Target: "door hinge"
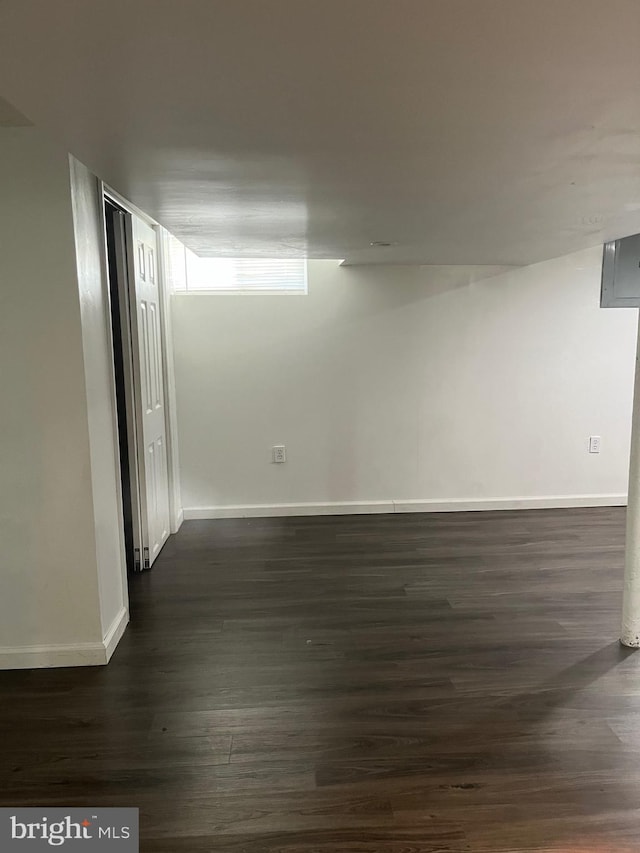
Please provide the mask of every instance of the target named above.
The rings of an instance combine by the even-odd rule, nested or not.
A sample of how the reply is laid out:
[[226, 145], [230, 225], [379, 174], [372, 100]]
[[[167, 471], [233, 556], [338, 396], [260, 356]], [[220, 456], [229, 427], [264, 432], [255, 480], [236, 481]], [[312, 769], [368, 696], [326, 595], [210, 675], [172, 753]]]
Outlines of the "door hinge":
[[141, 571], [140, 549], [138, 548], [134, 548], [134, 567], [135, 571]]
[[144, 547], [144, 569], [150, 569], [149, 549], [148, 547]]

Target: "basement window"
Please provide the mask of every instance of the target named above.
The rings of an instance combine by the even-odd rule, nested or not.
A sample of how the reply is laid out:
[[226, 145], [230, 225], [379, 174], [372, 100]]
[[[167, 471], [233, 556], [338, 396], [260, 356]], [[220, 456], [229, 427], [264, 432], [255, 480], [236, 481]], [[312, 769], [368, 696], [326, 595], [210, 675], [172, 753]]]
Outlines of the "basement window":
[[307, 294], [307, 263], [305, 258], [287, 259], [259, 258], [207, 258], [198, 256], [177, 241], [171, 241], [170, 253], [171, 279], [174, 293], [203, 294], [207, 293], [228, 295], [255, 294]]

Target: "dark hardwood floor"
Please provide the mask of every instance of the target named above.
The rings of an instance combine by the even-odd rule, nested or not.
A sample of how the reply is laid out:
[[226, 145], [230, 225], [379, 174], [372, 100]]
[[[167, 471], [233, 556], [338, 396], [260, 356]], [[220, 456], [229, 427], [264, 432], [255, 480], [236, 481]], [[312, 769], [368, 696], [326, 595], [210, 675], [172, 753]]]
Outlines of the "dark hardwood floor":
[[108, 668], [0, 672], [0, 775], [2, 805], [127, 805], [141, 808], [141, 850], [150, 853], [459, 853], [467, 851], [640, 851], [640, 656], [618, 646], [623, 562], [624, 509], [569, 510], [187, 522], [166, 546], [153, 571], [131, 579], [131, 624]]

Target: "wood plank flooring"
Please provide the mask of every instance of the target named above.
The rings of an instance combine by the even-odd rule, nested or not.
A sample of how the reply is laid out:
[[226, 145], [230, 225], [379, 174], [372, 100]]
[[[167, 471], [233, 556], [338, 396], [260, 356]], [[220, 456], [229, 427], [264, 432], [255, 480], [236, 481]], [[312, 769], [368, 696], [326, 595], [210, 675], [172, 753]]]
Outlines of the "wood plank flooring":
[[597, 509], [187, 522], [170, 541], [151, 572], [130, 579], [132, 622], [108, 668], [0, 673], [0, 800], [3, 805], [127, 805], [141, 808], [141, 851], [157, 853], [457, 853], [464, 851], [640, 851], [640, 656], [618, 645], [623, 563], [624, 509]]

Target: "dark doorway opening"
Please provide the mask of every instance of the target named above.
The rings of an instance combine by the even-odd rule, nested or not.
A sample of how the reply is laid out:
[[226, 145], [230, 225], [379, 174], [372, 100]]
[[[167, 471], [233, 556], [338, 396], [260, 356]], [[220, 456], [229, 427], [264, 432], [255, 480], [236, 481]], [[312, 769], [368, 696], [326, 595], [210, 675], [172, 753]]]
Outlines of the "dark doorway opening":
[[129, 411], [126, 386], [128, 374], [126, 370], [126, 339], [130, 340], [130, 331], [126, 306], [122, 296], [128, 291], [125, 217], [127, 213], [109, 200], [105, 199], [105, 222], [113, 349], [119, 449], [122, 503], [127, 572], [140, 571], [140, 560], [134, 537], [134, 484], [131, 473], [135, 449], [130, 446], [130, 423], [134, 413]]

